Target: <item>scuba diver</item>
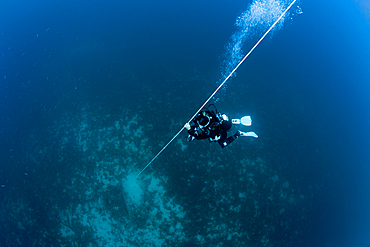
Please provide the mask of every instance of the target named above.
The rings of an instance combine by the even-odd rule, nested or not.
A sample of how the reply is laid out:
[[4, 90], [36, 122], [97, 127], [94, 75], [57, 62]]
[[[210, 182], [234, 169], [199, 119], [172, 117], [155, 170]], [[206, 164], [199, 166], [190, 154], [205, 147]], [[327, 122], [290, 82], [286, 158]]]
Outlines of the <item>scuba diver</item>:
[[[185, 124], [185, 128], [187, 129], [189, 134], [187, 139], [189, 142], [195, 139], [199, 140], [203, 139], [207, 139], [211, 142], [218, 142], [221, 147], [223, 148], [230, 144], [236, 139], [241, 136], [251, 136], [257, 138], [258, 136], [253, 132], [243, 132], [238, 130], [234, 135], [228, 136], [228, 132], [230, 132], [234, 124], [241, 124], [247, 126], [251, 126], [251, 120], [250, 116], [246, 116], [241, 119], [230, 119], [226, 114], [218, 112], [218, 111], [215, 105], [211, 104], [198, 113], [190, 122]], [[216, 110], [211, 110], [207, 109], [212, 105]]]

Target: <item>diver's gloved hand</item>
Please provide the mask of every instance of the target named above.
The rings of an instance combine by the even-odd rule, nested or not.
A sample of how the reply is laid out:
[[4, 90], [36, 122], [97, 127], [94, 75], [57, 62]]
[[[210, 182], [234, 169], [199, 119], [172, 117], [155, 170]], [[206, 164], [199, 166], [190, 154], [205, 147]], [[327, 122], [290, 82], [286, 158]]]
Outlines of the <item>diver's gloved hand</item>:
[[253, 137], [258, 138], [258, 135], [256, 133], [252, 132], [245, 132], [239, 131], [241, 137], [242, 136], [247, 136], [245, 137], [249, 136]]
[[190, 128], [191, 128], [189, 123], [187, 123], [183, 126], [188, 130], [190, 130]]
[[194, 136], [190, 135], [188, 135], [187, 140], [189, 142], [193, 141], [195, 138]]

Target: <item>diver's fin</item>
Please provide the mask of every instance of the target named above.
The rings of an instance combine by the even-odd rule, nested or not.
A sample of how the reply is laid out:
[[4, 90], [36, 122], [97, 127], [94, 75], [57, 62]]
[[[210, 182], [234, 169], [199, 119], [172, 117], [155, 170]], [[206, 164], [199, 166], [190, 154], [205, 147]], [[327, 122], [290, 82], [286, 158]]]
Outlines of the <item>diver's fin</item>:
[[254, 132], [245, 132], [239, 131], [241, 137], [242, 136], [247, 136], [245, 137], [249, 136], [253, 137], [258, 138], [258, 135]]
[[232, 123], [235, 124], [241, 124], [246, 126], [250, 126], [252, 125], [252, 121], [250, 116], [245, 116], [240, 119], [232, 119]]

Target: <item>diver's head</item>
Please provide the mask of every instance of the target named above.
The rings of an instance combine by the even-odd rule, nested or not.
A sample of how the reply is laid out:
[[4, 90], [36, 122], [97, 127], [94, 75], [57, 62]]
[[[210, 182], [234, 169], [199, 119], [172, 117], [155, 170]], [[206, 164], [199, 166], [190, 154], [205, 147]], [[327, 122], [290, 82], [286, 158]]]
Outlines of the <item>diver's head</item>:
[[208, 126], [209, 122], [210, 124], [210, 119], [208, 115], [205, 115], [201, 116], [201, 117], [198, 122], [199, 124], [200, 125], [204, 127]]

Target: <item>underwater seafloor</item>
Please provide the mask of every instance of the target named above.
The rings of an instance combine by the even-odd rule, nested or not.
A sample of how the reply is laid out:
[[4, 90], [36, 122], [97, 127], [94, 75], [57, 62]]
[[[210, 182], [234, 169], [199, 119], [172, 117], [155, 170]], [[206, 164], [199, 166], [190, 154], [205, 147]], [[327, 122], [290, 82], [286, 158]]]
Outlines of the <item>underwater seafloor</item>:
[[7, 204], [3, 206], [0, 213], [6, 232], [3, 241], [7, 246], [232, 246], [307, 246], [310, 224], [309, 219], [313, 195], [316, 188], [301, 188], [300, 182], [289, 180], [265, 158], [263, 145], [253, 145], [254, 140], [243, 139], [243, 146], [236, 143], [221, 152], [218, 145], [207, 141], [187, 143], [185, 133], [181, 134], [157, 160], [136, 180], [136, 176], [140, 170], [166, 143], [182, 124], [176, 117], [167, 122], [163, 130], [152, 131], [159, 123], [146, 121], [159, 113], [148, 101], [148, 109], [119, 108], [114, 115], [96, 104], [76, 103], [71, 111], [66, 111], [58, 116], [47, 130], [48, 136], [33, 134], [29, 139], [27, 156], [23, 162], [27, 164], [26, 172], [19, 178], [18, 185], [12, 189], [17, 196], [6, 198]]

